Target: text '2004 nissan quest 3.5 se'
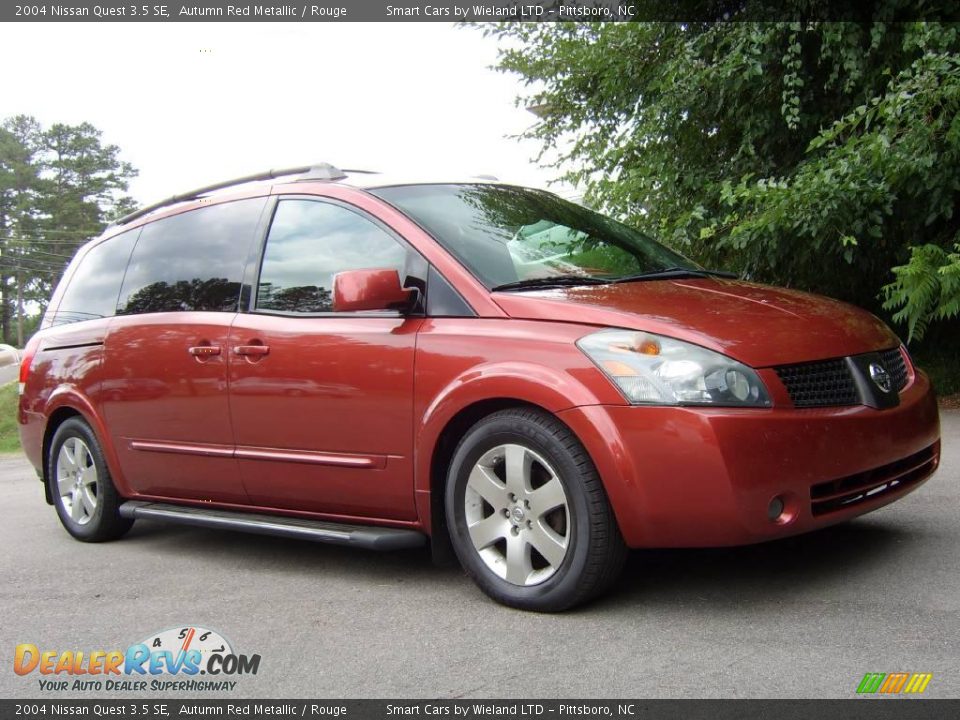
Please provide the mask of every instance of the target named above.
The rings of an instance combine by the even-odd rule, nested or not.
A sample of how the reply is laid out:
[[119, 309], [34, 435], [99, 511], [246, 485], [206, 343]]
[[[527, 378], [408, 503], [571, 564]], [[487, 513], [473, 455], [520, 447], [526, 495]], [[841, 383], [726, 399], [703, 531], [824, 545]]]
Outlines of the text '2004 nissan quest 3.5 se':
[[893, 333], [872, 315], [834, 300], [754, 284], [702, 268], [624, 225], [544, 192], [483, 180], [418, 183], [324, 165], [258, 174], [177, 197], [125, 217], [80, 251], [55, 292], [41, 328], [23, 352], [20, 413], [22, 443], [68, 533], [85, 542], [115, 539], [142, 517], [385, 549], [431, 544], [439, 555], [451, 545], [464, 569], [488, 595], [510, 606], [540, 610], [566, 609], [601, 592], [616, 579], [628, 548], [735, 545], [774, 539], [842, 522], [901, 498], [931, 476], [939, 462], [939, 417], [930, 384]]

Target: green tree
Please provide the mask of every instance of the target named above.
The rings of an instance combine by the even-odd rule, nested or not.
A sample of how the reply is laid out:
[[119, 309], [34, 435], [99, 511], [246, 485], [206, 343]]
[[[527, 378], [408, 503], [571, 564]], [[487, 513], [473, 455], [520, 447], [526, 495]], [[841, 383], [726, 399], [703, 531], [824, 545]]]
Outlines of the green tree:
[[[542, 142], [541, 159], [562, 169], [564, 179], [585, 186], [588, 199], [704, 263], [731, 267], [755, 279], [823, 292], [879, 310], [882, 299], [916, 338], [931, 320], [958, 315], [959, 253], [953, 251], [960, 229], [955, 212], [960, 191], [960, 36], [954, 23], [736, 23], [503, 24], [486, 31], [500, 41], [499, 69], [521, 75], [528, 89], [517, 102], [533, 109], [543, 118], [524, 134]], [[923, 302], [914, 299], [918, 284], [927, 290]], [[885, 2], [890, 13], [903, 3]]]
[[76, 125], [55, 124], [46, 130], [31, 116], [17, 116], [3, 121], [0, 133], [0, 292], [0, 319], [4, 341], [19, 344], [24, 340], [24, 306], [39, 307], [41, 312], [67, 264], [81, 244], [101, 232], [109, 220], [132, 209], [135, 204], [126, 194], [129, 180], [137, 174], [130, 164], [121, 160], [119, 147], [103, 142], [101, 132], [87, 122]]
[[120, 159], [119, 146], [102, 143], [102, 133], [88, 122], [73, 126], [57, 123], [44, 132], [41, 137], [45, 175], [47, 186], [44, 196], [45, 227], [50, 230], [102, 227], [108, 220], [132, 210], [136, 205], [126, 194], [129, 181], [137, 174], [132, 165]]
[[40, 182], [36, 153], [41, 130], [35, 120], [24, 115], [5, 120], [0, 127], [0, 335], [4, 343], [17, 343], [17, 338], [12, 334], [14, 319], [21, 328], [24, 302], [24, 284], [29, 282], [34, 272], [32, 263], [27, 261], [28, 246], [27, 238], [34, 236], [37, 220], [36, 203]]

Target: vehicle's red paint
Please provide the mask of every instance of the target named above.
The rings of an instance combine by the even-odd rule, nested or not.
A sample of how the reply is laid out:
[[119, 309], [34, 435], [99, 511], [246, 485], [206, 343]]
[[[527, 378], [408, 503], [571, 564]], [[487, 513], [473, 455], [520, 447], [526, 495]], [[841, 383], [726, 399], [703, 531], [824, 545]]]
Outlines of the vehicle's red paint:
[[[295, 317], [250, 313], [170, 313], [89, 321], [41, 330], [18, 413], [24, 449], [39, 470], [50, 417], [64, 411], [81, 413], [99, 437], [119, 492], [128, 497], [433, 531], [434, 457], [441, 437], [460, 414], [484, 402], [525, 403], [555, 414], [578, 436], [598, 468], [624, 536], [632, 547], [722, 545], [764, 540], [813, 529], [869, 511], [904, 494], [900, 492], [815, 519], [809, 508], [810, 486], [903, 458], [938, 441], [938, 415], [928, 379], [912, 369], [898, 408], [883, 410], [859, 407], [796, 410], [771, 366], [892, 348], [898, 339], [870, 314], [838, 302], [797, 292], [720, 279], [658, 281], [517, 293], [491, 293], [415, 223], [388, 204], [362, 190], [335, 183], [307, 182], [263, 186], [158, 211], [112, 233], [203, 205], [266, 194], [328, 197], [368, 212], [405, 239], [455, 287], [477, 317], [427, 318], [391, 314]], [[575, 345], [577, 339], [602, 327], [634, 328], [684, 339], [728, 354], [758, 369], [774, 404], [768, 409], [633, 407]], [[774, 495], [786, 495], [795, 516], [783, 524], [767, 520], [767, 506]], [[50, 301], [56, 309], [63, 286]]]
[[495, 301], [512, 317], [539, 320], [565, 321], [642, 330], [671, 336], [716, 350], [754, 367], [762, 367], [857, 354], [899, 346], [899, 341], [885, 325], [869, 313], [839, 301], [798, 291], [768, 287], [736, 280], [710, 278], [587, 286], [518, 293], [494, 293]]
[[[105, 338], [99, 393], [100, 410], [123, 475], [132, 490], [141, 495], [180, 496], [204, 501], [245, 502], [249, 500], [239, 477], [237, 461], [231, 455], [184, 453], [172, 456], [134, 445], [139, 441], [228, 448], [235, 444], [230, 416], [226, 353], [233, 314], [216, 312], [170, 312], [112, 318]], [[220, 354], [198, 356], [189, 351], [194, 347], [221, 348]]]
[[[51, 328], [35, 335], [36, 351], [32, 363], [29, 367], [18, 409], [21, 443], [25, 453], [40, 474], [44, 472], [43, 452], [49, 420], [64, 413], [78, 414], [86, 418], [99, 438], [108, 438], [99, 405], [103, 343], [109, 320], [98, 319], [81, 323]], [[132, 489], [124, 481], [113, 443], [104, 442], [104, 454], [121, 492], [131, 493]]]
[[[252, 502], [259, 505], [350, 515], [365, 515], [406, 520], [415, 518], [412, 488], [413, 466], [413, 417], [415, 345], [421, 318], [348, 316], [303, 318], [240, 313], [231, 330], [229, 345], [270, 345], [270, 354], [261, 358], [230, 357], [231, 415], [241, 477]], [[302, 453], [316, 452], [339, 462], [305, 462]]]
[[430, 499], [433, 451], [449, 422], [464, 409], [484, 401], [506, 399], [539, 407], [554, 413], [572, 407], [604, 403], [625, 404], [622, 395], [573, 344], [591, 329], [576, 325], [498, 319], [433, 318], [424, 323], [418, 338], [415, 410], [416, 434], [415, 438], [417, 509], [427, 528], [431, 525]]
[[[877, 410], [864, 406], [817, 409], [775, 408], [763, 411], [735, 409], [651, 408], [594, 405], [565, 410], [558, 415], [587, 445], [604, 481], [621, 529], [629, 545], [636, 547], [672, 547], [746, 544], [799, 533], [850, 519], [902, 497], [903, 491], [815, 519], [810, 512], [810, 487], [820, 482], [848, 476], [904, 458], [935, 443], [939, 437], [938, 411], [926, 376], [919, 372], [895, 409]], [[767, 519], [767, 506], [775, 496], [789, 494], [797, 501], [798, 514], [789, 525], [774, 524]]]
[[371, 270], [354, 270], [337, 273], [333, 279], [332, 305], [335, 312], [352, 312], [397, 309], [409, 304], [414, 291], [402, 287], [398, 272], [394, 269], [373, 269]]

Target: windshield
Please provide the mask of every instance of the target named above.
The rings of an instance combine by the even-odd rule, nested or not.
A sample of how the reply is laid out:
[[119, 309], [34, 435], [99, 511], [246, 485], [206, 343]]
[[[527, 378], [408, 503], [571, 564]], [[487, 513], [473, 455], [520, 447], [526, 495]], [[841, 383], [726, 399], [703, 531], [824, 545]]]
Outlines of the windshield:
[[629, 227], [612, 219], [543, 191], [500, 185], [461, 185], [440, 184], [385, 187], [370, 191], [395, 206], [420, 224], [490, 289], [527, 282], [544, 284], [550, 277], [574, 283], [582, 278], [584, 283], [608, 281], [667, 270], [699, 270], [696, 264]]

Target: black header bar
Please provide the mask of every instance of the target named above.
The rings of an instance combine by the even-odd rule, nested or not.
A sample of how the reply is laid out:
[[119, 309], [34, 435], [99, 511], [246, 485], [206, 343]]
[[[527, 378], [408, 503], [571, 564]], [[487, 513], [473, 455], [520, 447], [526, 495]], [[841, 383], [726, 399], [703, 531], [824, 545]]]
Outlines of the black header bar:
[[658, 720], [750, 720], [757, 718], [785, 720], [938, 720], [960, 716], [960, 700], [905, 699], [894, 697], [887, 699], [813, 700], [490, 700], [387, 700], [234, 699], [230, 700], [168, 699], [0, 700], [0, 717], [57, 720], [61, 718], [137, 718], [141, 720], [177, 720], [200, 717], [215, 717], [233, 720], [290, 720], [301, 719], [325, 720], [345, 718], [352, 720], [383, 720], [389, 718], [417, 718], [429, 720], [579, 720], [600, 718]]
[[575, 22], [669, 21], [678, 22], [763, 21], [911, 21], [922, 20], [937, 21], [960, 20], [960, 0], [944, 0], [932, 3], [921, 0], [734, 0], [586, 0], [433, 0], [274, 0], [267, 2], [208, 0], [173, 2], [166, 0], [64, 0], [56, 2], [5, 0], [0, 6], [0, 21], [9, 22], [330, 22], [354, 21], [441, 22], [485, 22], [508, 21]]

